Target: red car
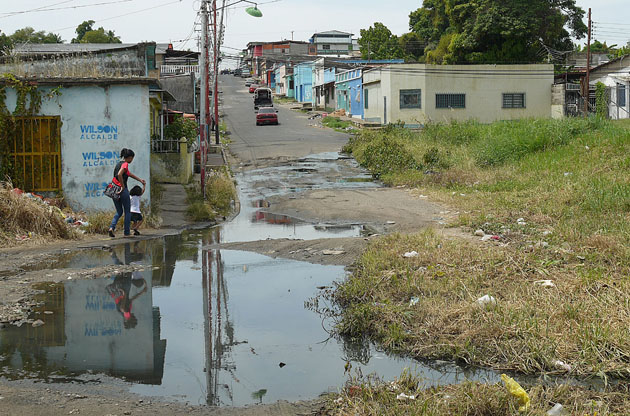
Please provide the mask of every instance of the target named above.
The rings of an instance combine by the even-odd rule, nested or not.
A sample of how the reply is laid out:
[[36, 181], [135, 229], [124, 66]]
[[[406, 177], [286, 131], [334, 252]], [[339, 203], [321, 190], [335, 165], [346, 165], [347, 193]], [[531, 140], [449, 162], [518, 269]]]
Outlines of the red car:
[[257, 88], [258, 88], [260, 87], [256, 84], [251, 84], [249, 87], [249, 93], [254, 93]]
[[277, 111], [272, 107], [261, 107], [256, 115], [256, 125], [270, 124], [279, 125], [278, 120]]

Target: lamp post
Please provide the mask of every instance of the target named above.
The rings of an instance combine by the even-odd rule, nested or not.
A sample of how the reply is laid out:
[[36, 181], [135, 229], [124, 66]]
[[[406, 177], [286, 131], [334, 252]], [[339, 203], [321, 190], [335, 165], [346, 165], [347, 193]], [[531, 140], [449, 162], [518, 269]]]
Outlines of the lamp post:
[[[211, 0], [202, 0], [200, 10], [202, 21], [202, 55], [201, 72], [200, 76], [201, 80], [201, 93], [203, 96], [200, 100], [202, 106], [200, 110], [200, 148], [201, 158], [200, 165], [202, 195], [205, 200], [206, 194], [205, 184], [206, 182], [205, 174], [207, 158], [207, 147], [209, 136], [209, 132], [208, 125], [210, 112], [209, 89], [210, 80], [209, 75], [209, 38], [208, 34], [209, 20], [208, 4]], [[222, 41], [217, 35], [217, 11], [216, 0], [212, 0], [213, 16], [213, 26], [214, 30], [213, 37], [213, 60], [214, 82], [213, 90], [214, 106], [214, 122], [216, 146], [220, 144], [220, 139], [218, 109], [218, 56], [220, 48], [218, 42]], [[256, 17], [262, 17], [262, 13], [257, 7], [257, 3], [247, 0], [239, 0], [234, 2], [220, 7], [223, 9], [239, 3], [245, 2], [255, 5], [252, 7], [248, 7], [245, 11], [250, 15]]]

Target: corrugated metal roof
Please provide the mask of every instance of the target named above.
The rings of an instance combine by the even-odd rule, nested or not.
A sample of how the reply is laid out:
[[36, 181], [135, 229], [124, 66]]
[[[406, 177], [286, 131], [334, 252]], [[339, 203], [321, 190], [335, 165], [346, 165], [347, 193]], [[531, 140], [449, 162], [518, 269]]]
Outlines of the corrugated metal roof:
[[57, 54], [70, 53], [93, 52], [122, 49], [129, 49], [138, 45], [134, 43], [106, 43], [102, 44], [96, 43], [70, 43], [66, 44], [27, 44], [15, 45], [14, 52], [18, 54]]

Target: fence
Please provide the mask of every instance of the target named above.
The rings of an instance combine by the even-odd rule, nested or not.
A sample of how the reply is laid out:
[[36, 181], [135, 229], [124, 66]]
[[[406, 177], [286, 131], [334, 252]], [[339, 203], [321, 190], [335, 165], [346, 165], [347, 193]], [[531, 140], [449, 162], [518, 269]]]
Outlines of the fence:
[[61, 121], [59, 116], [41, 116], [39, 117], [20, 117], [16, 119], [16, 134], [9, 138], [10, 142], [10, 157], [13, 163], [13, 175], [12, 180], [14, 185], [28, 191], [36, 191], [41, 192], [61, 190], [61, 136], [60, 131]]
[[192, 73], [199, 74], [200, 70], [199, 65], [162, 65], [160, 68], [160, 73], [163, 75], [172, 75], [187, 74]]
[[180, 153], [180, 140], [175, 140], [165, 139], [163, 140], [159, 139], [155, 139], [151, 141], [151, 148], [153, 153]]

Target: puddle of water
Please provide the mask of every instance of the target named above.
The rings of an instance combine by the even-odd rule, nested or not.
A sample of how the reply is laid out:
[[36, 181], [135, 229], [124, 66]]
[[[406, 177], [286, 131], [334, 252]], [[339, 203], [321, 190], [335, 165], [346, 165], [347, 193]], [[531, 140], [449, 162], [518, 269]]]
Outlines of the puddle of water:
[[[370, 346], [348, 344], [328, 337], [322, 326], [330, 326], [319, 315], [305, 307], [305, 302], [318, 292], [318, 287], [329, 286], [346, 275], [343, 267], [318, 265], [288, 260], [279, 260], [253, 253], [233, 251], [204, 250], [200, 248], [217, 239], [219, 230], [127, 244], [111, 253], [96, 251], [85, 253], [91, 263], [109, 264], [132, 261], [150, 266], [145, 271], [121, 274], [93, 280], [74, 280], [42, 287], [44, 304], [32, 318], [44, 320], [44, 325], [36, 328], [31, 326], [13, 327], [0, 331], [0, 375], [10, 379], [30, 378], [53, 381], [65, 378], [75, 378], [86, 373], [106, 374], [132, 382], [131, 390], [142, 395], [221, 406], [233, 406], [289, 400], [312, 399], [325, 392], [338, 390], [347, 378], [344, 368], [347, 360], [365, 375], [374, 372], [385, 378], [394, 378], [406, 367], [422, 374], [430, 384], [453, 383], [472, 375], [454, 366], [425, 366], [411, 360], [389, 357]], [[493, 373], [485, 372], [481, 376], [496, 379]], [[197, 238], [196, 248], [186, 247]]]

